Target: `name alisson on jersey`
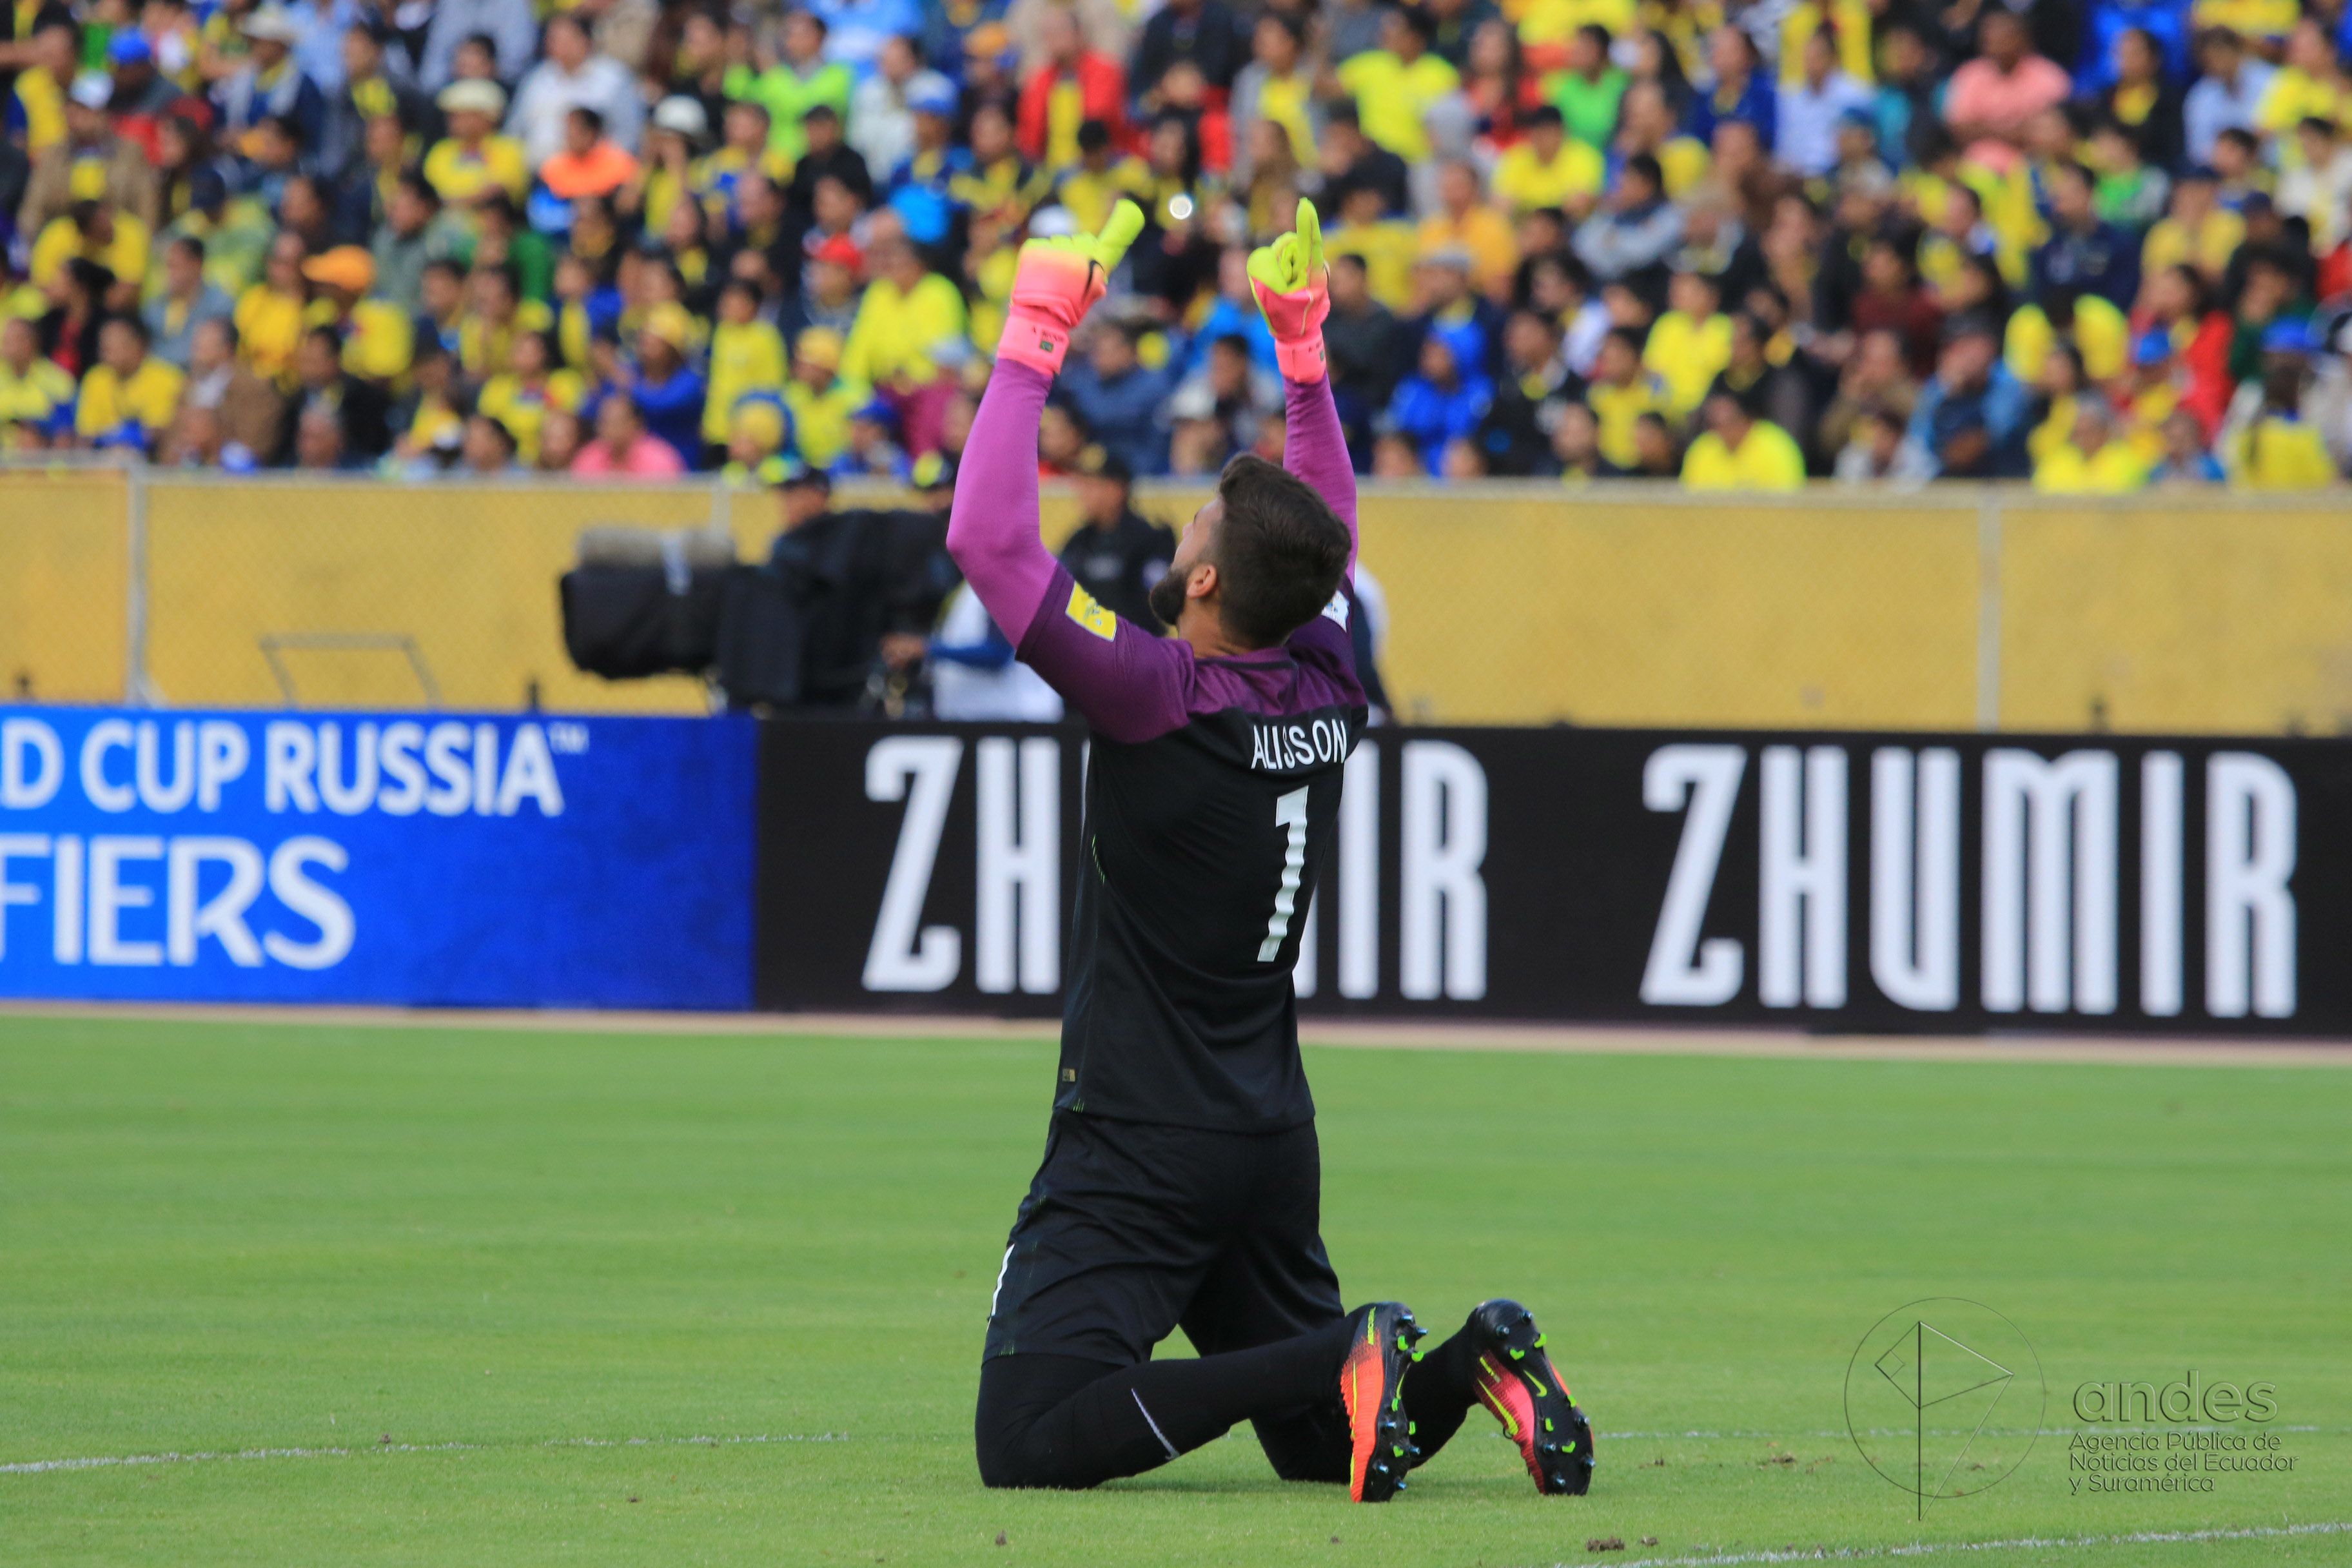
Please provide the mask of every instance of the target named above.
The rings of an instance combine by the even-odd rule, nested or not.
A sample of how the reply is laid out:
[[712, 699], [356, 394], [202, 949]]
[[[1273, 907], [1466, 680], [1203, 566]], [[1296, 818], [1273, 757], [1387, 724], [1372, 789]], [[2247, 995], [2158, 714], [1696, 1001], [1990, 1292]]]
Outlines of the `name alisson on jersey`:
[[1252, 724], [1252, 769], [1284, 772], [1344, 761], [1349, 751], [1349, 739], [1346, 722], [1334, 717], [1304, 722]]

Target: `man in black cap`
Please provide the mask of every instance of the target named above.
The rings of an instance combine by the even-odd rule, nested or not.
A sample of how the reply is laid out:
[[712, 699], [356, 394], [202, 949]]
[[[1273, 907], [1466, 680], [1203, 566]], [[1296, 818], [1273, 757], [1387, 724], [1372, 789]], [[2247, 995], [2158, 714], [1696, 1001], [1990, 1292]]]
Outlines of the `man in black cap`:
[[1080, 455], [1076, 484], [1083, 522], [1060, 551], [1060, 563], [1099, 605], [1159, 636], [1167, 628], [1150, 608], [1149, 594], [1173, 560], [1177, 541], [1171, 529], [1141, 517], [1131, 506], [1132, 469], [1121, 457], [1098, 446], [1090, 446]]

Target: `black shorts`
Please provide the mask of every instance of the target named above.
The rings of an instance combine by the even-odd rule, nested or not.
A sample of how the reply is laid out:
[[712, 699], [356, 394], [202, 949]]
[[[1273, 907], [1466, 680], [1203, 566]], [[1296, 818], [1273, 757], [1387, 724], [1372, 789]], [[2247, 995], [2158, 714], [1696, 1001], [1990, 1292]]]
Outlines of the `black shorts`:
[[1057, 1111], [1051, 1121], [1045, 1157], [1016, 1217], [992, 1303], [983, 1359], [1035, 1352], [1123, 1365], [1149, 1360], [1153, 1347], [1179, 1326], [1201, 1355], [1247, 1348], [1308, 1331], [1345, 1315], [1338, 1284], [1319, 1235], [1319, 1152], [1312, 1123], [1276, 1133], [1216, 1132]]

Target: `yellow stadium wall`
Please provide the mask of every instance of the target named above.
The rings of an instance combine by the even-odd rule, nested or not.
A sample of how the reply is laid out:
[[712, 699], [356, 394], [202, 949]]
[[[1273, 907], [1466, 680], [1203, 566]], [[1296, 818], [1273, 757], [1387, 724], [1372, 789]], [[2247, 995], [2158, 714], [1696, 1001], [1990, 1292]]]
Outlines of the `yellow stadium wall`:
[[6, 700], [117, 703], [125, 698], [129, 563], [128, 482], [120, 472], [18, 470], [0, 480], [0, 681]]
[[[2352, 731], [2352, 511], [2323, 496], [2305, 501], [2067, 503], [1958, 489], [1921, 497], [1696, 498], [1612, 488], [1570, 495], [1536, 487], [1404, 487], [1365, 494], [1362, 556], [1387, 595], [1391, 626], [1384, 668], [1399, 711], [1422, 721], [1969, 729], [1988, 713], [2003, 728], [2261, 732]], [[772, 497], [684, 487], [405, 487], [373, 483], [196, 480], [158, 475], [135, 487], [118, 472], [0, 473], [0, 679], [49, 701], [124, 699], [132, 510], [143, 513], [148, 672], [154, 697], [173, 705], [279, 706], [287, 698], [263, 648], [269, 638], [410, 638], [449, 708], [622, 711], [699, 712], [703, 689], [685, 678], [613, 684], [573, 671], [562, 650], [556, 588], [582, 528], [599, 522], [675, 528], [725, 519], [746, 560], [763, 553], [777, 523]], [[411, 706], [425, 697], [404, 651], [389, 647], [285, 648], [280, 658], [302, 707]], [[1144, 491], [1140, 509], [1180, 527], [1206, 492], [1167, 487]], [[1044, 531], [1057, 543], [1077, 522], [1073, 496], [1048, 491]]]

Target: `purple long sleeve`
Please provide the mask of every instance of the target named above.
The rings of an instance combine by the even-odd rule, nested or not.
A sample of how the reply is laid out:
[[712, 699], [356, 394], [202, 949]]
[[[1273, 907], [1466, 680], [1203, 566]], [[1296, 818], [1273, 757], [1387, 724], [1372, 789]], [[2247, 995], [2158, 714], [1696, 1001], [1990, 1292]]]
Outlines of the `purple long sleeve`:
[[1286, 469], [1314, 487], [1349, 529], [1351, 542], [1347, 570], [1351, 582], [1356, 562], [1358, 523], [1355, 474], [1328, 378], [1309, 384], [1286, 380]]
[[1018, 647], [1037, 616], [1057, 564], [1040, 539], [1037, 461], [1039, 420], [1052, 383], [1046, 373], [1008, 359], [998, 363], [983, 395], [964, 448], [947, 537], [948, 550], [1005, 637]]

